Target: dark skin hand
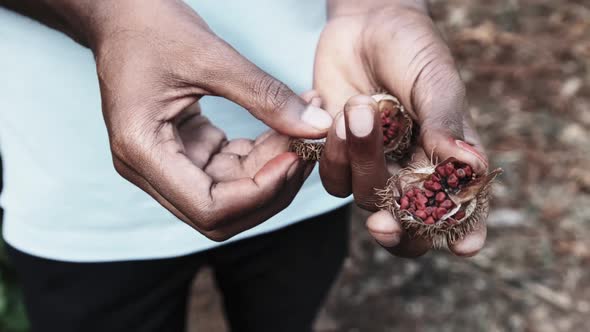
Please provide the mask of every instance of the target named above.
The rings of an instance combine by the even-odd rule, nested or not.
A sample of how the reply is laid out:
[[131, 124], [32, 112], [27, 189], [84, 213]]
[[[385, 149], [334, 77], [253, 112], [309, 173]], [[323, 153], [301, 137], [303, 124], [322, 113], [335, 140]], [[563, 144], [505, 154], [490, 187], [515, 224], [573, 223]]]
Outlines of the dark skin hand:
[[[125, 178], [145, 191], [179, 218], [212, 240], [223, 241], [266, 220], [288, 206], [314, 166], [299, 160], [295, 154], [288, 152], [287, 136], [314, 138], [324, 137], [332, 123], [332, 118], [328, 113], [293, 93], [287, 86], [261, 70], [213, 33], [199, 15], [180, 0], [74, 0], [32, 1], [0, 0], [0, 4], [24, 13], [63, 31], [91, 49], [95, 56], [100, 86], [104, 118], [108, 130], [115, 169]], [[227, 140], [223, 132], [211, 124], [200, 112], [198, 101], [204, 95], [222, 96], [242, 106], [276, 131], [262, 136], [255, 140]]]
[[[335, 117], [334, 125], [329, 131], [323, 156], [320, 165], [320, 174], [326, 190], [336, 196], [344, 197], [353, 194], [356, 203], [364, 209], [376, 212], [367, 219], [368, 230], [377, 241], [394, 255], [405, 257], [415, 257], [425, 254], [433, 245], [429, 240], [410, 239], [401, 226], [388, 211], [377, 211], [375, 188], [383, 188], [390, 175], [383, 153], [381, 126], [376, 105], [370, 95], [384, 90], [398, 97], [421, 128], [419, 143], [414, 155], [414, 160], [436, 157], [442, 160], [452, 156], [472, 165], [477, 172], [482, 173], [487, 169], [488, 163], [479, 138], [471, 123], [471, 119], [466, 106], [465, 88], [449, 50], [430, 18], [424, 1], [384, 0], [357, 1], [349, 0], [330, 0], [329, 5], [329, 21], [322, 34], [316, 55], [315, 86], [321, 96], [325, 106]], [[451, 251], [460, 256], [472, 256], [482, 248], [486, 237], [486, 224], [480, 223], [478, 228], [462, 240], [450, 246]], [[397, 168], [404, 165], [389, 165]]]

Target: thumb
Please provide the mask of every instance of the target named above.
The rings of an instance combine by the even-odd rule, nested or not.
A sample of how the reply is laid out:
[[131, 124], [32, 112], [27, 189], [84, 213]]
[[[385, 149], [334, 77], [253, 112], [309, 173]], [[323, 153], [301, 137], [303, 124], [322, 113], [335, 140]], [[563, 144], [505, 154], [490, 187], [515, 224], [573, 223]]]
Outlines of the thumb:
[[429, 156], [434, 155], [441, 160], [454, 157], [471, 165], [477, 173], [484, 173], [488, 166], [488, 162], [477, 135], [467, 120], [465, 87], [453, 65], [446, 69], [438, 72], [444, 77], [433, 77], [423, 80], [417, 80], [414, 87], [414, 105], [421, 128], [420, 140], [425, 151]]
[[376, 36], [372, 43], [376, 60], [374, 64], [378, 78], [385, 88], [400, 97], [410, 114], [421, 126], [421, 142], [427, 156], [434, 154], [441, 159], [453, 157], [469, 164], [478, 172], [484, 172], [487, 166], [486, 156], [473, 146], [474, 142], [467, 142], [463, 123], [466, 112], [465, 87], [460, 77], [451, 52], [428, 15], [414, 11], [405, 11], [400, 13], [397, 21], [393, 22], [393, 31], [401, 30], [405, 33], [391, 33], [392, 29], [388, 30], [389, 34]]
[[240, 54], [224, 41], [219, 52], [223, 52], [222, 62], [209, 67], [209, 73], [206, 85], [207, 90], [214, 94], [228, 99], [247, 109], [251, 114], [281, 134], [297, 137], [310, 138], [317, 138], [324, 137], [332, 124], [332, 117], [328, 112], [315, 105], [308, 103], [295, 93], [284, 83], [265, 72]]

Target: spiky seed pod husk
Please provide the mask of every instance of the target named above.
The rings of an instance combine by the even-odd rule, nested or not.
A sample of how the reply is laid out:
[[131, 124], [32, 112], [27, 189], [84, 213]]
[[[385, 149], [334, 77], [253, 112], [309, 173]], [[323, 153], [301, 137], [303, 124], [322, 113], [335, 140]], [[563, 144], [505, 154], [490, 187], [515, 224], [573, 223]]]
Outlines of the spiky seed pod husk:
[[[496, 169], [486, 175], [478, 176], [472, 174], [459, 180], [453, 179], [457, 185], [450, 181], [451, 176], [441, 178], [439, 170], [446, 165], [450, 163], [458, 168], [465, 167], [464, 164], [454, 158], [450, 158], [436, 165], [429, 162], [416, 163], [402, 170], [396, 175], [390, 178], [385, 188], [376, 191], [380, 198], [379, 208], [390, 211], [401, 223], [403, 228], [412, 236], [430, 239], [435, 247], [441, 247], [445, 244], [452, 244], [461, 239], [474, 230], [478, 223], [483, 223], [487, 218], [489, 210], [490, 191], [493, 180], [502, 173], [502, 169]], [[430, 197], [427, 203], [422, 203], [421, 207], [416, 208], [416, 203], [408, 208], [408, 198], [413, 192], [421, 195], [426, 192]], [[444, 215], [436, 215], [431, 207], [437, 204], [444, 205], [444, 200], [451, 200], [446, 209], [440, 209]], [[429, 208], [436, 220], [424, 212], [417, 212], [420, 210], [425, 211]], [[433, 188], [437, 179], [441, 186]], [[439, 195], [442, 203], [437, 203]], [[454, 187], [449, 186], [449, 182], [453, 183]], [[421, 214], [422, 218], [416, 215]]]
[[391, 160], [398, 160], [403, 158], [408, 151], [412, 142], [412, 136], [414, 124], [412, 119], [404, 107], [396, 97], [388, 94], [377, 94], [372, 96], [377, 103], [381, 116], [383, 130], [384, 144], [384, 152], [387, 158]]
[[[412, 142], [413, 122], [411, 118], [397, 98], [387, 94], [377, 94], [372, 96], [377, 103], [381, 116], [384, 140], [384, 152], [387, 158], [391, 160], [398, 160], [404, 157], [408, 150]], [[292, 139], [290, 145], [290, 151], [294, 152], [305, 160], [316, 161], [320, 159], [324, 146], [325, 140]]]
[[290, 143], [290, 151], [295, 153], [302, 159], [308, 161], [318, 161], [320, 158], [324, 148], [325, 143], [325, 139], [312, 140], [310, 139], [292, 139]]

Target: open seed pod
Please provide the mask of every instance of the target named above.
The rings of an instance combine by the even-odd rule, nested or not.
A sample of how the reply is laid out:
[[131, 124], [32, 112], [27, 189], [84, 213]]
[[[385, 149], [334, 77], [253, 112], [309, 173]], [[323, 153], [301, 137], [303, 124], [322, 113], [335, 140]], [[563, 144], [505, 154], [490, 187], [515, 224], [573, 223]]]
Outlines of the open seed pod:
[[[381, 115], [381, 121], [383, 134], [384, 152], [387, 158], [393, 160], [401, 159], [407, 152], [411, 144], [413, 128], [413, 122], [411, 118], [397, 98], [387, 94], [377, 94], [372, 96], [378, 105], [378, 109]], [[294, 152], [299, 155], [302, 159], [316, 161], [320, 159], [324, 147], [325, 139], [316, 140], [300, 139], [293, 139], [290, 144], [290, 151]]]
[[476, 175], [470, 166], [454, 158], [450, 158], [436, 165], [429, 163], [415, 164], [402, 170], [396, 175], [390, 178], [385, 189], [377, 190], [381, 200], [378, 207], [389, 211], [401, 222], [404, 229], [412, 236], [431, 239], [435, 247], [441, 247], [446, 243], [453, 244], [475, 229], [478, 222], [485, 222], [489, 211], [490, 189], [493, 181], [503, 170], [497, 169], [483, 176]]
[[380, 112], [383, 136], [384, 152], [387, 157], [392, 160], [399, 160], [405, 155], [411, 145], [413, 126], [413, 122], [411, 118], [397, 98], [387, 94], [379, 94], [371, 96], [378, 104], [378, 108]]

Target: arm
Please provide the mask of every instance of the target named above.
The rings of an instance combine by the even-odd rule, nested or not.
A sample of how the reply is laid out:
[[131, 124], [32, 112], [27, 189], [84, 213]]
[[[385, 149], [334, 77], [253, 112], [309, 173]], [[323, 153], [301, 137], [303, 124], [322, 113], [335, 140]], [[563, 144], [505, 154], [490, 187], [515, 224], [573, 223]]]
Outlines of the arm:
[[240, 105], [281, 134], [313, 138], [323, 137], [333, 121], [328, 113], [300, 98], [284, 84], [263, 71], [214, 34], [200, 16], [181, 0], [43, 0], [1, 0], [0, 4], [19, 11], [71, 35], [93, 51], [100, 85], [103, 113], [109, 136], [114, 166], [122, 176], [145, 191], [180, 219], [213, 240], [221, 241], [261, 223], [288, 206], [314, 165], [299, 161], [295, 154], [287, 152], [288, 137], [271, 133], [254, 141], [228, 142], [223, 132], [208, 121], [201, 113], [198, 102], [203, 95], [214, 95], [224, 97]]
[[88, 46], [88, 34], [84, 31], [89, 26], [83, 21], [82, 17], [89, 17], [89, 13], [93, 13], [93, 8], [104, 1], [94, 1], [82, 0], [78, 1], [72, 0], [41, 0], [37, 1], [33, 0], [0, 0], [0, 6], [29, 17], [66, 34], [83, 45]]

